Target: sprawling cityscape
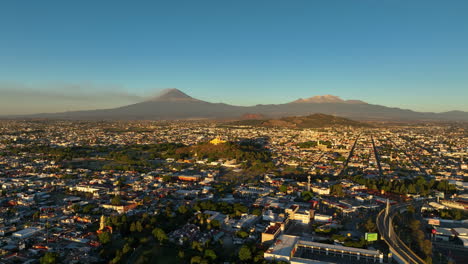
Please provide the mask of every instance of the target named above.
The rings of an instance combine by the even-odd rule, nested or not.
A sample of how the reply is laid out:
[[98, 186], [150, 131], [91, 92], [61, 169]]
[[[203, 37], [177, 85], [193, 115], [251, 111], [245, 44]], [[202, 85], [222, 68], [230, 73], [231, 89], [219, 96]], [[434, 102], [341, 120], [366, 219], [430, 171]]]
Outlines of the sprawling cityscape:
[[11, 263], [135, 263], [361, 263], [466, 263], [468, 250], [468, 165], [466, 161], [468, 150], [466, 123], [423, 123], [381, 123], [359, 128], [342, 126], [311, 129], [294, 129], [278, 127], [255, 127], [215, 121], [97, 121], [5, 120], [0, 122], [0, 263]]

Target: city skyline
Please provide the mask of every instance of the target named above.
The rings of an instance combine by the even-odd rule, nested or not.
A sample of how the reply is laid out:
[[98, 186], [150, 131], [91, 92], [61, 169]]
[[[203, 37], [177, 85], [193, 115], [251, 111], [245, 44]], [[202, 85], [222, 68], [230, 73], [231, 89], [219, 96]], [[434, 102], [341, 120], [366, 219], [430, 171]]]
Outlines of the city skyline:
[[51, 112], [116, 107], [136, 102], [165, 88], [177, 88], [201, 100], [245, 106], [259, 104], [275, 104], [318, 95], [331, 94], [347, 99], [356, 99], [375, 104], [427, 112], [441, 112], [455, 110], [468, 111], [468, 78], [466, 74], [468, 67], [468, 19], [465, 15], [468, 5], [463, 0], [444, 3], [433, 1], [358, 1], [348, 2], [334, 1], [320, 2], [298, 1], [293, 4], [276, 1], [250, 3], [245, 1], [230, 4], [213, 1], [166, 3], [143, 2], [137, 5], [83, 1], [73, 4], [42, 0], [41, 3], [1, 3], [0, 29], [4, 32], [0, 46], [0, 71], [1, 113], [8, 114]]

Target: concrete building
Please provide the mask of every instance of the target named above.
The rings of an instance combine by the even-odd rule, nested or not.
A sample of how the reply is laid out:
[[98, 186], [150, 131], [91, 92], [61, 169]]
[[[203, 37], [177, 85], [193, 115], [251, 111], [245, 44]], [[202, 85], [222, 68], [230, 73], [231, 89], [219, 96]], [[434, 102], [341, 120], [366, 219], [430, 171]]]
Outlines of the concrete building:
[[311, 191], [314, 193], [321, 195], [330, 195], [330, 188], [322, 187], [314, 185], [311, 187]]
[[298, 221], [304, 224], [309, 224], [312, 218], [313, 220], [314, 216], [314, 210], [310, 209], [303, 209], [298, 205], [295, 204], [289, 207], [290, 208], [285, 209], [285, 213], [289, 215], [290, 220]]
[[462, 241], [464, 247], [467, 248], [468, 248], [468, 229], [466, 228], [458, 227], [460, 228], [452, 228], [452, 233]]
[[262, 234], [261, 237], [261, 243], [268, 242], [275, 240], [281, 232], [281, 224], [279, 223], [271, 223]]
[[32, 236], [42, 230], [41, 228], [35, 227], [30, 227], [16, 232], [12, 234], [12, 237], [17, 238], [24, 239]]
[[211, 223], [213, 220], [217, 220], [221, 225], [225, 223], [226, 219], [226, 215], [223, 214], [219, 212], [207, 210], [206, 209], [203, 213], [211, 216], [207, 219], [207, 223]]
[[451, 208], [464, 210], [468, 210], [468, 203], [461, 201], [462, 200], [457, 201], [445, 200], [440, 200], [441, 204]]
[[315, 222], [317, 222], [328, 223], [332, 221], [332, 216], [321, 214], [315, 214], [313, 217]]
[[437, 228], [435, 234], [434, 233], [434, 238], [437, 240], [445, 241], [447, 242], [452, 238], [455, 236], [450, 228]]
[[[343, 258], [352, 259], [359, 261], [383, 263], [383, 253], [377, 250], [372, 250], [356, 248], [313, 242], [297, 236], [281, 235], [276, 241], [264, 254], [264, 258], [268, 260], [280, 260], [287, 261], [292, 264], [319, 263], [324, 263], [320, 259], [324, 257], [331, 258], [329, 257], [336, 258], [338, 263], [345, 263], [345, 261], [339, 261]], [[325, 263], [331, 263], [328, 261]]]

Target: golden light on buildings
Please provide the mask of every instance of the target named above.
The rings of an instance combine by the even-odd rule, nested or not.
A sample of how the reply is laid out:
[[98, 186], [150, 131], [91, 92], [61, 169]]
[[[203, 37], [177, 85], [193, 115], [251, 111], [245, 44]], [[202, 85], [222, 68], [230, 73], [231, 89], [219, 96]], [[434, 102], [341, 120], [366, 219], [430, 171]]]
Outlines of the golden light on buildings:
[[218, 137], [217, 137], [210, 141], [211, 144], [216, 145], [226, 143], [226, 141], [221, 139]]

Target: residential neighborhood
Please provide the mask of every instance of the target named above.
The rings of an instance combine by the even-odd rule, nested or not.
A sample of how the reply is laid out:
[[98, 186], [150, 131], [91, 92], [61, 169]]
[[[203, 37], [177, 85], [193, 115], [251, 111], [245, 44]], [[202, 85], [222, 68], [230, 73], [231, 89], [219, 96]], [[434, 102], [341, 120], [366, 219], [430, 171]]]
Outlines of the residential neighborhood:
[[[0, 263], [351, 263], [363, 261], [374, 263], [392, 263], [392, 252], [378, 228], [378, 214], [397, 204], [409, 204], [392, 220], [402, 241], [428, 263], [463, 263], [468, 249], [468, 162], [468, 138], [464, 126], [435, 124], [390, 124], [361, 128], [346, 127], [310, 129], [266, 128], [233, 125], [210, 121], [130, 121], [126, 122], [96, 121], [27, 121], [5, 120], [0, 122]], [[410, 221], [414, 230], [409, 232], [401, 224]]]

